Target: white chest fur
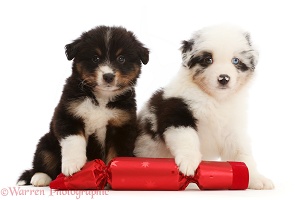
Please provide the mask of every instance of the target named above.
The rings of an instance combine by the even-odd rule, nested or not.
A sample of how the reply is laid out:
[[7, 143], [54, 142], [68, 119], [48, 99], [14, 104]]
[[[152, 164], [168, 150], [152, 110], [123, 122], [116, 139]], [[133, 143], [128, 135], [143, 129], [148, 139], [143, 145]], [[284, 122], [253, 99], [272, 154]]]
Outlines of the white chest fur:
[[227, 145], [227, 141], [233, 140], [237, 138], [239, 134], [243, 134], [246, 129], [246, 108], [245, 104], [240, 97], [234, 97], [225, 102], [217, 103], [212, 103], [212, 105], [199, 105], [202, 107], [199, 111], [197, 110], [198, 113], [194, 112], [195, 116], [198, 120], [198, 133], [201, 143], [201, 151], [205, 159], [214, 159], [221, 155], [223, 149]]
[[171, 83], [170, 87], [166, 88], [165, 93], [165, 97], [177, 97], [183, 99], [188, 105], [194, 116], [197, 120], [197, 132], [200, 139], [201, 147], [201, 151], [204, 159], [212, 159], [217, 158], [220, 154], [225, 142], [228, 138], [235, 137], [235, 134], [239, 134], [245, 132], [246, 118], [246, 107], [245, 100], [246, 96], [245, 92], [232, 96], [225, 101], [219, 102], [214, 99], [200, 90], [191, 82], [187, 81], [181, 84], [178, 81]]
[[99, 100], [99, 106], [95, 105], [89, 98], [86, 98], [86, 99], [80, 102], [76, 102], [74, 103], [70, 106], [70, 110], [74, 116], [81, 118], [84, 122], [85, 126], [85, 136], [87, 137], [92, 134], [96, 133], [98, 139], [103, 145], [105, 140], [106, 134], [106, 127], [109, 121], [110, 120], [116, 117], [117, 117], [118, 113], [119, 113], [117, 109], [110, 109], [106, 108], [106, 106], [108, 102], [107, 100]]

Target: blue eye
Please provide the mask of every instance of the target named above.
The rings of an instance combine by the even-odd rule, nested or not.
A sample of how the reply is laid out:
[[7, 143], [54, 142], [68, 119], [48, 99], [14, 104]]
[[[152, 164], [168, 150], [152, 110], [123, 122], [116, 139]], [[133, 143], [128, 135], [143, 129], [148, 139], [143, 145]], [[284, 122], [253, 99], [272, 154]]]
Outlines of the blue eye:
[[237, 58], [232, 58], [232, 64], [236, 65], [239, 64], [240, 60]]

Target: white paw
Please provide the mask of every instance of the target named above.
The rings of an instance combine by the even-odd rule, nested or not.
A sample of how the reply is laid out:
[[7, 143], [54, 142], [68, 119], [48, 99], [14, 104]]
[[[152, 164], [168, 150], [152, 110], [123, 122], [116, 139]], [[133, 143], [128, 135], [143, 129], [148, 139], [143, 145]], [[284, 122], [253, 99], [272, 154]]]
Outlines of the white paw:
[[267, 190], [274, 189], [274, 185], [273, 182], [269, 179], [257, 173], [255, 174], [251, 174], [249, 180], [249, 184], [248, 188], [250, 189], [263, 190]]
[[85, 164], [87, 160], [86, 156], [82, 156], [84, 157], [79, 157], [68, 159], [63, 159], [62, 162], [62, 173], [67, 176], [70, 176], [77, 172], [81, 170], [81, 169]]
[[175, 162], [177, 165], [179, 169], [179, 171], [185, 175], [189, 176], [193, 176], [201, 161], [201, 156], [196, 155], [190, 156], [180, 155], [175, 157]]
[[22, 186], [26, 185], [26, 181], [22, 180], [17, 182], [17, 186]]
[[175, 158], [175, 162], [179, 169], [183, 174], [189, 176], [194, 175], [195, 172], [197, 168], [201, 161], [202, 157], [200, 150], [200, 144], [197, 132], [191, 127], [169, 127], [164, 133], [164, 134], [166, 145], [169, 149], [171, 153], [174, 157]]
[[52, 180], [48, 175], [44, 173], [38, 172], [39, 173], [35, 173], [31, 179], [31, 184], [34, 186], [39, 187], [48, 186]]
[[61, 140], [60, 145], [61, 145], [62, 163], [61, 170], [64, 175], [69, 176], [79, 171], [83, 167], [87, 160], [86, 155], [86, 139], [81, 135], [71, 135]]

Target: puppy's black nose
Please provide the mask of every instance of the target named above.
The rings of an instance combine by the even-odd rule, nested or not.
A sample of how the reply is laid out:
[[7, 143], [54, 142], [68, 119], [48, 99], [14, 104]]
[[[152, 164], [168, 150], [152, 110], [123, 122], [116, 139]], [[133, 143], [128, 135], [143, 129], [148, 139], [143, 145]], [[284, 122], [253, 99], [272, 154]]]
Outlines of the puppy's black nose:
[[103, 78], [106, 83], [110, 83], [113, 82], [115, 75], [111, 73], [105, 73], [107, 74], [103, 74]]
[[230, 78], [227, 74], [221, 74], [220, 76], [219, 74], [218, 81], [221, 85], [225, 85], [229, 82]]

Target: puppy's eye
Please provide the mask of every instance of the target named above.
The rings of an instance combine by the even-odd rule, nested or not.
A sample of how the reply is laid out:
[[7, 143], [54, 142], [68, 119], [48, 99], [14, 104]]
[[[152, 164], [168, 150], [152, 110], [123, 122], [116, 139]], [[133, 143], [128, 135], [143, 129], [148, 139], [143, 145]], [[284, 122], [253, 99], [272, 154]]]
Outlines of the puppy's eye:
[[209, 65], [213, 63], [213, 61], [212, 57], [209, 56], [204, 58], [204, 63]]
[[122, 55], [121, 55], [117, 57], [117, 61], [121, 64], [123, 64], [125, 61], [125, 57]]
[[95, 55], [92, 57], [92, 61], [95, 63], [99, 63], [100, 59], [97, 55]]
[[240, 62], [238, 58], [232, 58], [232, 64], [236, 65], [240, 63], [238, 62]]

